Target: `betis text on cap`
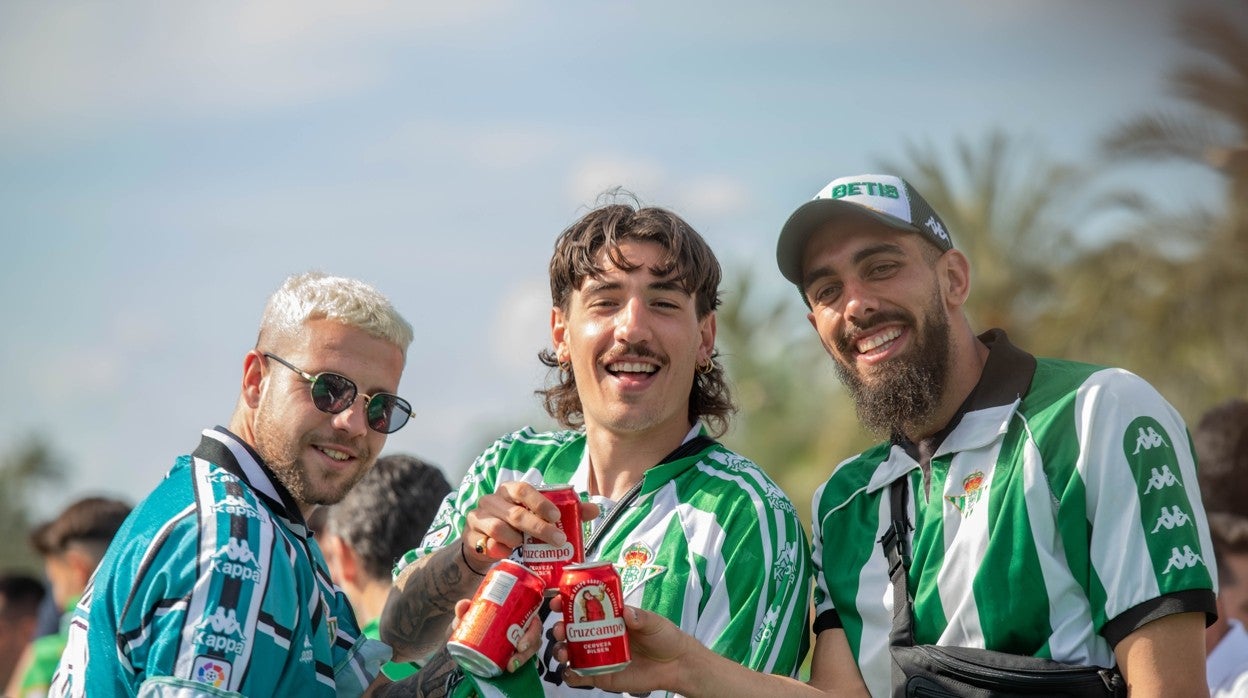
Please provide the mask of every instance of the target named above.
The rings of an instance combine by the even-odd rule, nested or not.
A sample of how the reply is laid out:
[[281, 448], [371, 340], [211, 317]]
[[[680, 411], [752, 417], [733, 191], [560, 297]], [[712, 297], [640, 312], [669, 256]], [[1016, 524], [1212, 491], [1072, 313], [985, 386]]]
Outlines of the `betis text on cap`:
[[894, 175], [866, 174], [835, 179], [818, 192], [813, 199], [794, 211], [782, 228], [777, 245], [777, 260], [781, 273], [794, 284], [801, 286], [802, 257], [811, 234], [847, 211], [865, 213], [891, 227], [919, 234], [944, 251], [954, 247], [948, 231], [934, 210], [908, 182]]

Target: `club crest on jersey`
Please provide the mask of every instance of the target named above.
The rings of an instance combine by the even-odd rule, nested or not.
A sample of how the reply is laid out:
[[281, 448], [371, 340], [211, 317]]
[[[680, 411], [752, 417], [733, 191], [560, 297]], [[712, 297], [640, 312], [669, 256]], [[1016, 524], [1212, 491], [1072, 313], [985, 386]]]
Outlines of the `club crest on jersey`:
[[963, 479], [964, 495], [948, 495], [944, 498], [958, 509], [963, 517], [969, 516], [982, 495], [982, 488], [985, 477], [983, 472], [976, 470]]
[[435, 547], [440, 547], [444, 545], [450, 536], [452, 527], [448, 524], [429, 531], [422, 542], [422, 546]]
[[623, 595], [627, 595], [650, 579], [666, 571], [666, 567], [648, 564], [655, 558], [653, 551], [646, 544], [638, 542], [633, 544], [624, 550], [620, 557], [621, 563], [616, 565], [620, 575]]

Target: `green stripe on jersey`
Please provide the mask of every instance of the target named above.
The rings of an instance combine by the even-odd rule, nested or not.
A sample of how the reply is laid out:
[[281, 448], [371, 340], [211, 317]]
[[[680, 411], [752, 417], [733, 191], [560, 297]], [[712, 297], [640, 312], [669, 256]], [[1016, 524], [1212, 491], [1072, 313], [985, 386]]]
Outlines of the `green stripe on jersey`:
[[[805, 655], [808, 633], [809, 551], [804, 530], [789, 499], [757, 465], [715, 443], [696, 454], [649, 469], [637, 497], [601, 537], [590, 558], [612, 560], [620, 574], [626, 602], [661, 613], [710, 648], [755, 670], [792, 675]], [[420, 548], [400, 561], [396, 574], [414, 560], [455, 540], [463, 532], [467, 515], [481, 496], [493, 492], [502, 482], [520, 480], [536, 485], [572, 483], [584, 498], [589, 476], [584, 434], [571, 431], [540, 433], [525, 429], [500, 439], [472, 464], [458, 490], [446, 498]], [[538, 664], [546, 695], [598, 696], [606, 693], [567, 688], [552, 660]], [[537, 657], [550, 656], [549, 649]]]

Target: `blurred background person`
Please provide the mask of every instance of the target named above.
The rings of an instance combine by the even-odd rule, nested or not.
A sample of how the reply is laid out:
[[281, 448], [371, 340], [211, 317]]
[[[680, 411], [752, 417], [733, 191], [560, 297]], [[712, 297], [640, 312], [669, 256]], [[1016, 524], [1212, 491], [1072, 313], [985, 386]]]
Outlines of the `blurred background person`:
[[27, 646], [36, 636], [40, 606], [46, 594], [46, 590], [41, 580], [29, 574], [20, 572], [0, 572], [0, 687], [8, 686], [21, 656]]
[[46, 696], [57, 665], [67, 640], [67, 622], [78, 600], [120, 526], [130, 512], [131, 506], [122, 500], [103, 497], [86, 497], [71, 503], [54, 519], [35, 528], [30, 537], [31, 544], [42, 558], [56, 608], [62, 615], [62, 624], [59, 632], [37, 638], [29, 644], [8, 686], [7, 696]]
[[[319, 508], [324, 513], [325, 529], [317, 535], [332, 577], [347, 596], [367, 637], [378, 639], [380, 614], [391, 588], [391, 570], [397, 560], [420, 543], [442, 501], [451, 490], [450, 484], [438, 468], [410, 455], [396, 454], [380, 457], [374, 466], [338, 504]], [[416, 673], [417, 665], [405, 662], [391, 662], [383, 666], [383, 672], [392, 680], [399, 680]]]
[[1243, 625], [1248, 619], [1248, 400], [1233, 399], [1215, 406], [1202, 416], [1193, 434], [1202, 498], [1206, 508], [1218, 572], [1217, 621], [1206, 629], [1207, 674], [1211, 695], [1215, 697], [1248, 696], [1248, 633]]

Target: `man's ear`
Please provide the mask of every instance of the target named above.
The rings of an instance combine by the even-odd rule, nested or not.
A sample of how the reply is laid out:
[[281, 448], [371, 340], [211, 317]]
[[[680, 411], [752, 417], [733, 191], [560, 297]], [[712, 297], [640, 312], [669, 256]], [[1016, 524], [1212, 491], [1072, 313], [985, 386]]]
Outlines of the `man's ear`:
[[265, 373], [264, 369], [267, 360], [261, 352], [253, 349], [245, 355], [243, 363], [242, 388], [241, 393], [243, 399], [250, 408], [254, 409], [258, 407], [262, 390], [262, 384]]
[[566, 316], [563, 310], [557, 306], [551, 308], [551, 340], [557, 360], [561, 363], [569, 362], [571, 359], [569, 351], [567, 347], [567, 327]]
[[699, 321], [700, 341], [698, 362], [699, 366], [709, 361], [714, 353], [715, 340], [717, 332], [716, 316], [716, 312], [710, 312], [706, 317]]
[[332, 577], [339, 585], [348, 584], [358, 587], [359, 561], [354, 551], [341, 536], [326, 533], [321, 539], [321, 547]]
[[939, 279], [945, 299], [946, 304], [952, 308], [960, 307], [965, 304], [970, 292], [970, 266], [969, 261], [963, 253], [956, 249], [950, 249], [943, 254], [937, 264]]

